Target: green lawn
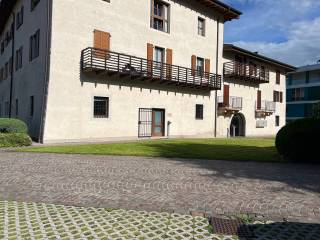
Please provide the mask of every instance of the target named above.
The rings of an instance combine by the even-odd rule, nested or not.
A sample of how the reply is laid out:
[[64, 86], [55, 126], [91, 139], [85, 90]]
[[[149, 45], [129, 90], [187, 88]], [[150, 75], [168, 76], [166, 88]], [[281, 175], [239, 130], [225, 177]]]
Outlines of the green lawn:
[[166, 140], [158, 140], [142, 141], [123, 143], [101, 144], [75, 145], [54, 146], [42, 147], [38, 147], [23, 149], [20, 151], [48, 153], [88, 154], [109, 155], [137, 156], [158, 157], [194, 158], [197, 159], [222, 160], [259, 161], [282, 161], [274, 145], [274, 139], [264, 139], [241, 138], [237, 139], [188, 139]]

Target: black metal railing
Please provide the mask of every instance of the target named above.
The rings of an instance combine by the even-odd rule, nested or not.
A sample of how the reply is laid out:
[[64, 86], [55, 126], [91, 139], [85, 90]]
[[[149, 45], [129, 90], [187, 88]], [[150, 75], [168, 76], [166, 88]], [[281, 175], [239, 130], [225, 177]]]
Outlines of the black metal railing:
[[218, 99], [218, 104], [219, 108], [228, 108], [237, 110], [241, 110], [242, 109], [243, 99], [244, 98], [240, 97], [230, 96], [228, 102], [226, 103], [224, 98], [223, 96], [219, 96]]
[[261, 103], [257, 102], [256, 103], [256, 111], [273, 112], [277, 111], [276, 110], [276, 103], [272, 101], [261, 101]]
[[129, 75], [134, 78], [149, 79], [153, 80], [155, 82], [173, 84], [187, 86], [191, 86], [210, 89], [221, 89], [221, 75], [196, 70], [188, 68], [149, 60], [125, 54], [99, 49], [89, 47], [83, 50], [81, 54], [81, 63], [82, 71], [88, 72], [88, 71], [112, 73], [117, 73], [125, 75]]
[[229, 76], [231, 77], [242, 78], [255, 81], [259, 83], [269, 83], [270, 71], [262, 66], [257, 66], [250, 64], [246, 64], [235, 61], [230, 62], [224, 63], [224, 76], [228, 77]]

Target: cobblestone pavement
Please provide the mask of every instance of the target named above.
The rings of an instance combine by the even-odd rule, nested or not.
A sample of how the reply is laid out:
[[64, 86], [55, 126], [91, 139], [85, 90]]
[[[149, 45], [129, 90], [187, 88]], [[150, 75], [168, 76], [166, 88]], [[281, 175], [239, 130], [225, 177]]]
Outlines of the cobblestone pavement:
[[173, 211], [184, 214], [194, 210], [199, 210], [214, 214], [257, 213], [271, 217], [295, 219], [302, 221], [320, 222], [320, 166], [268, 163], [213, 161], [155, 158], [104, 156], [44, 154], [7, 152], [1, 151], [0, 156], [0, 199], [27, 202], [51, 203], [75, 206], [105, 207], [155, 211]]

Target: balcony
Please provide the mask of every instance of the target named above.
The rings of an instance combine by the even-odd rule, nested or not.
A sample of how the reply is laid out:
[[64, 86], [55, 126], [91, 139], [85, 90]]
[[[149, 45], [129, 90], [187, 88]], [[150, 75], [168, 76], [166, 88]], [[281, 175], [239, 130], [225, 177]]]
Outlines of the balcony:
[[261, 103], [257, 102], [256, 103], [256, 108], [255, 106], [256, 112], [256, 116], [259, 117], [263, 117], [272, 115], [276, 110], [276, 103], [271, 101], [261, 101]]
[[257, 66], [249, 64], [245, 64], [234, 61], [230, 62], [228, 62], [224, 64], [224, 76], [227, 78], [232, 78], [242, 80], [249, 81], [260, 84], [261, 83], [268, 83], [269, 81], [269, 74], [270, 76], [269, 70], [261, 66]]
[[81, 67], [83, 72], [93, 72], [98, 74], [115, 75], [119, 75], [121, 78], [127, 76], [133, 79], [144, 81], [148, 81], [161, 84], [175, 85], [177, 86], [211, 90], [217, 90], [221, 89], [221, 75], [205, 72], [183, 67], [149, 60], [125, 54], [99, 49], [89, 47], [83, 50], [81, 54]]
[[230, 96], [229, 99], [225, 99], [223, 96], [219, 96], [218, 99], [218, 109], [222, 112], [226, 114], [228, 113], [232, 113], [233, 114], [240, 111], [242, 108], [243, 99], [240, 97], [238, 97]]

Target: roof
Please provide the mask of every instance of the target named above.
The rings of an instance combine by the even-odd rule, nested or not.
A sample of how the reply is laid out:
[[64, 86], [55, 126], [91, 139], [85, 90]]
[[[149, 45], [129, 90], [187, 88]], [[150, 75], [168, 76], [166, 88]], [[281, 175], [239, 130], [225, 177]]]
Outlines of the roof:
[[238, 53], [243, 55], [248, 56], [259, 61], [279, 67], [287, 71], [287, 72], [291, 71], [295, 71], [297, 68], [293, 66], [279, 61], [262, 55], [236, 46], [231, 44], [224, 44], [224, 53], [229, 52], [234, 53]]
[[[239, 18], [242, 13], [241, 12], [222, 2], [218, 0], [195, 0], [197, 1], [209, 8], [217, 11], [221, 13], [226, 21], [230, 21], [230, 20]], [[0, 34], [3, 32], [6, 22], [10, 15], [14, 7], [18, 0], [0, 0]]]
[[320, 70], [320, 64], [316, 64], [312, 65], [309, 65], [300, 67], [294, 72], [292, 73], [297, 73], [309, 71], [313, 71]]

